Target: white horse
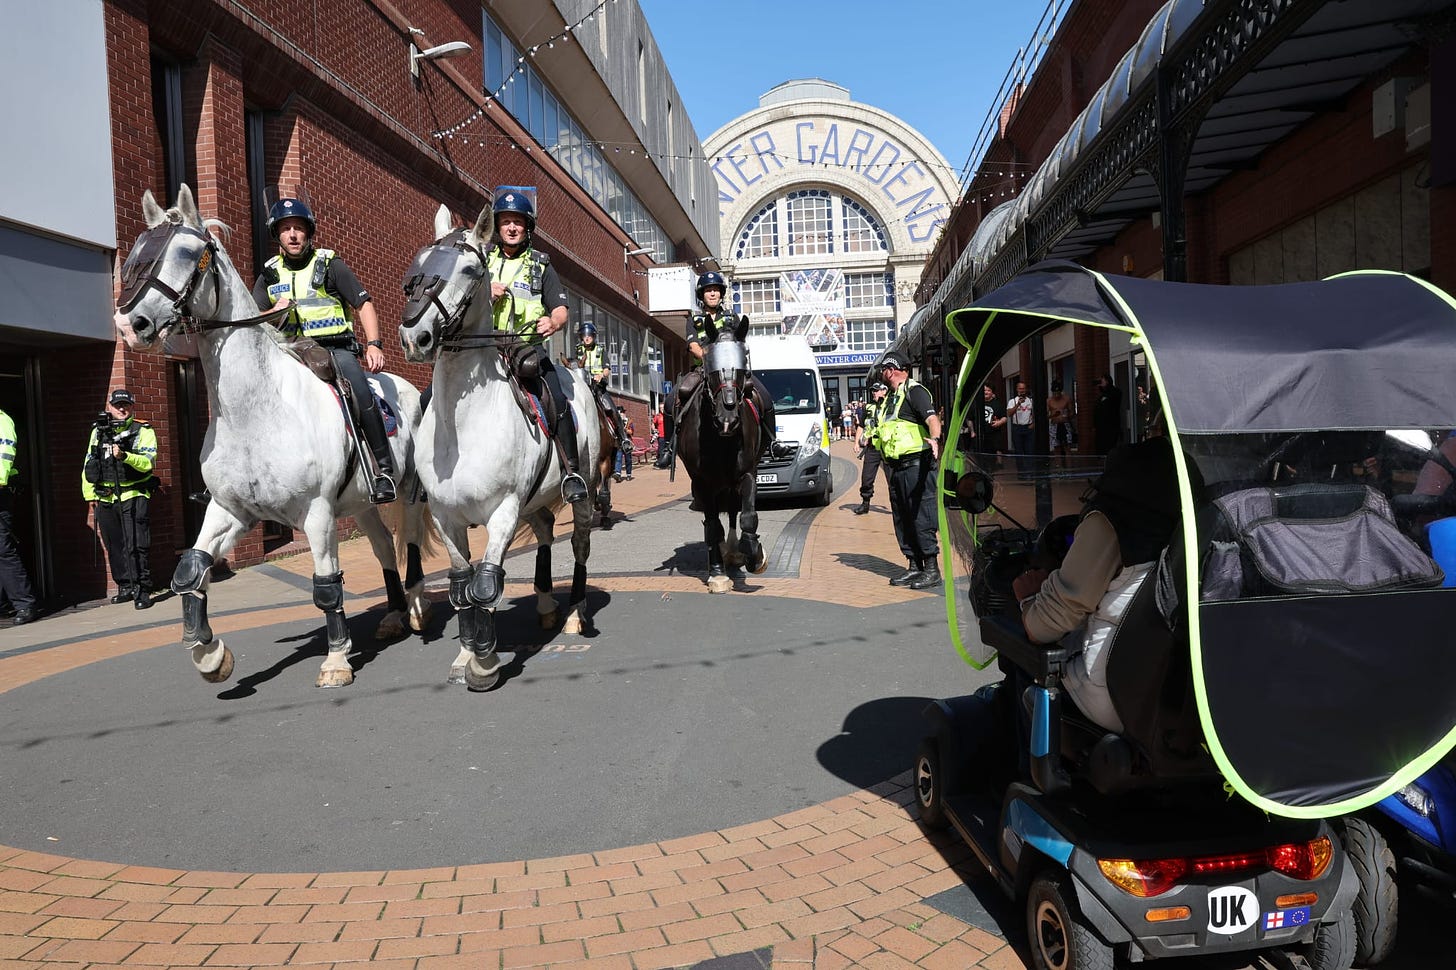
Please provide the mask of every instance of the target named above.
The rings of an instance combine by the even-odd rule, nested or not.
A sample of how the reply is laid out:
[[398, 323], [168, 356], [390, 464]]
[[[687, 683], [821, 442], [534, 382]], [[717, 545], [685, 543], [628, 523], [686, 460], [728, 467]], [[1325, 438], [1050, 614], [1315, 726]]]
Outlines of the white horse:
[[[408, 301], [399, 334], [408, 361], [434, 361], [433, 392], [419, 429], [416, 451], [418, 472], [451, 561], [450, 598], [459, 615], [461, 649], [451, 669], [449, 683], [463, 682], [472, 690], [489, 690], [499, 679], [494, 613], [504, 593], [503, 559], [521, 521], [528, 523], [538, 540], [534, 581], [541, 627], [549, 629], [557, 623], [557, 604], [552, 592], [550, 552], [556, 514], [563, 504], [557, 448], [543, 431], [543, 422], [525, 418], [515, 398], [504, 355], [520, 338], [492, 330], [489, 274], [484, 255], [493, 212], [488, 204], [471, 230], [452, 230], [450, 212], [442, 205], [435, 219], [435, 242], [419, 251], [404, 281]], [[603, 442], [594, 401], [581, 370], [568, 369], [562, 386], [575, 415], [581, 470], [599, 480]], [[565, 634], [579, 633], [582, 627], [593, 508], [588, 500], [573, 505], [572, 547], [575, 563]], [[483, 523], [489, 535], [480, 565], [472, 566], [468, 528]]]
[[[122, 300], [114, 324], [133, 350], [159, 352], [171, 331], [196, 333], [207, 386], [211, 419], [202, 450], [202, 475], [212, 495], [195, 545], [183, 553], [172, 582], [183, 606], [183, 643], [205, 681], [227, 681], [234, 668], [233, 654], [208, 626], [206, 604], [211, 565], [258, 521], [269, 520], [299, 528], [307, 535], [314, 560], [314, 603], [324, 612], [329, 650], [316, 681], [319, 688], [350, 685], [354, 674], [347, 657], [352, 645], [345, 620], [336, 521], [350, 515], [366, 535], [384, 571], [389, 608], [375, 635], [388, 640], [425, 624], [429, 605], [423, 594], [422, 549], [428, 555], [432, 533], [426, 505], [412, 504], [404, 510], [398, 549], [377, 507], [368, 503], [369, 492], [335, 392], [289, 352], [272, 322], [277, 313], [259, 314], [250, 290], [208, 228], [222, 224], [201, 218], [188, 185], [182, 185], [176, 207], [163, 211], [148, 190], [141, 201], [148, 229], [139, 237], [123, 268]], [[390, 444], [401, 475], [400, 503], [413, 492], [413, 438], [420, 412], [418, 390], [396, 375], [374, 375], [399, 428]], [[402, 554], [408, 558], [406, 582], [402, 585], [397, 566]]]

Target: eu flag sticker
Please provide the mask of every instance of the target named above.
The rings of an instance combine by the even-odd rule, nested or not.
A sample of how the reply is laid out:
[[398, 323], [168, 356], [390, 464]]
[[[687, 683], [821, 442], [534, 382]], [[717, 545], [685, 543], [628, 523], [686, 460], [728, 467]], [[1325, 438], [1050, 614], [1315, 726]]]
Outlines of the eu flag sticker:
[[1264, 914], [1263, 927], [1266, 931], [1270, 930], [1302, 926], [1308, 923], [1310, 918], [1310, 907], [1301, 907], [1291, 909], [1279, 910]]

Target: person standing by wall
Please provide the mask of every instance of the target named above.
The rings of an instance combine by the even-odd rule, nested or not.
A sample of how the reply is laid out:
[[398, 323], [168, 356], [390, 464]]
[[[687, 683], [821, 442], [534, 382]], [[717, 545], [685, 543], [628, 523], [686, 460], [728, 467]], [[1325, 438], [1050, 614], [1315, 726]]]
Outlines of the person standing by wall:
[[935, 488], [938, 481], [937, 467], [942, 426], [929, 390], [909, 377], [904, 361], [891, 353], [881, 363], [882, 372], [891, 389], [889, 399], [880, 418], [877, 435], [883, 459], [890, 469], [890, 497], [897, 540], [908, 563], [907, 571], [891, 579], [890, 584], [919, 590], [933, 588], [941, 583]]
[[1097, 380], [1098, 396], [1093, 406], [1093, 419], [1095, 446], [1098, 455], [1105, 456], [1119, 443], [1121, 436], [1121, 391], [1115, 385], [1110, 374], [1105, 374]]
[[975, 452], [982, 457], [985, 470], [994, 472], [999, 464], [998, 455], [1002, 452], [1005, 441], [1005, 429], [1008, 419], [996, 400], [995, 389], [988, 383], [983, 385], [982, 392], [983, 398], [979, 424], [976, 427]]
[[864, 414], [862, 428], [858, 443], [863, 450], [863, 461], [860, 488], [861, 504], [853, 509], [855, 515], [864, 515], [868, 513], [873, 495], [875, 480], [882, 466], [882, 459], [878, 444], [878, 422], [888, 389], [887, 384], [876, 382], [870, 386], [871, 400], [864, 404]]
[[36, 619], [37, 604], [29, 578], [14, 538], [13, 516], [15, 463], [18, 450], [18, 439], [14, 423], [7, 413], [0, 409], [0, 599], [6, 599], [14, 612], [13, 625], [26, 624]]
[[1050, 433], [1049, 441], [1050, 455], [1061, 455], [1063, 471], [1067, 468], [1069, 459], [1069, 450], [1072, 443], [1072, 420], [1073, 402], [1071, 397], [1064, 393], [1062, 381], [1052, 381], [1051, 386], [1051, 393], [1047, 399], [1048, 424]]
[[132, 600], [136, 610], [151, 608], [150, 537], [149, 499], [156, 481], [153, 468], [157, 453], [157, 437], [149, 424], [134, 417], [135, 398], [128, 390], [118, 388], [110, 394], [104, 414], [93, 426], [83, 466], [82, 494], [93, 505], [95, 522], [101, 533], [113, 578], [119, 588], [112, 600], [113, 604]]

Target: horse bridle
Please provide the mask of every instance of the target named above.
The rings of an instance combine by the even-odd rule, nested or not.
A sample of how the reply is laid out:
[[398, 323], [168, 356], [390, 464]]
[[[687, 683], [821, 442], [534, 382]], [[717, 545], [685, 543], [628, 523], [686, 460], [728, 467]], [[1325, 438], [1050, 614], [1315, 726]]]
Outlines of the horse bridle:
[[[167, 221], [151, 227], [140, 234], [122, 268], [122, 286], [118, 311], [129, 315], [149, 289], [156, 289], [172, 302], [172, 320], [158, 328], [158, 337], [175, 328], [182, 334], [275, 321], [289, 310], [287, 306], [239, 320], [201, 320], [186, 311], [203, 279], [211, 275], [216, 294], [220, 296], [221, 281], [216, 268], [217, 243], [209, 233], [184, 224]], [[161, 279], [161, 270], [173, 239], [178, 233], [203, 239], [206, 245], [185, 281], [179, 288]]]
[[499, 347], [501, 343], [516, 340], [515, 333], [460, 334], [466, 314], [478, 296], [488, 274], [486, 257], [480, 248], [471, 243], [465, 230], [459, 228], [426, 248], [426, 252], [433, 250], [473, 254], [484, 271], [468, 285], [454, 308], [447, 307], [442, 297], [447, 281], [439, 274], [428, 276], [424, 271], [430, 261], [428, 255], [419, 260], [422, 269], [405, 280], [403, 285], [407, 314], [402, 321], [401, 327], [415, 326], [431, 306], [435, 308], [443, 322], [438, 329], [438, 345], [441, 350], [454, 351], [484, 347]]

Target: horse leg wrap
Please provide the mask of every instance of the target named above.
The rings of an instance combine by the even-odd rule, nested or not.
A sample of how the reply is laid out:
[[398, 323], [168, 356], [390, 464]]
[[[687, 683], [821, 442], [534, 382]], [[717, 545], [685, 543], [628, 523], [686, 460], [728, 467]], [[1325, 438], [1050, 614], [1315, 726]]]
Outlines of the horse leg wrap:
[[407, 566], [405, 580], [406, 588], [413, 588], [423, 581], [424, 577], [422, 566], [421, 552], [418, 543], [409, 543], [407, 547]]
[[549, 592], [552, 587], [551, 564], [551, 553], [549, 545], [542, 545], [537, 549], [533, 587], [537, 592]]
[[478, 663], [487, 670], [493, 668], [496, 653], [497, 639], [494, 617], [494, 611], [478, 607], [475, 611], [477, 617], [476, 638], [474, 643], [469, 644]]
[[396, 570], [383, 570], [387, 594], [387, 602], [391, 611], [403, 611], [407, 609], [407, 602], [404, 589], [399, 574]]
[[452, 605], [458, 612], [463, 613], [473, 607], [467, 591], [474, 572], [474, 568], [468, 565], [460, 570], [451, 570], [448, 575], [449, 581], [449, 598]]
[[570, 605], [575, 605], [584, 601], [586, 593], [587, 568], [585, 564], [578, 562], [574, 568], [570, 599]]
[[739, 519], [741, 531], [746, 535], [757, 535], [758, 517], [756, 511], [742, 513]]
[[468, 603], [457, 611], [459, 626], [459, 638], [463, 647], [474, 650], [474, 646], [478, 639], [478, 618], [479, 610]]
[[313, 601], [315, 606], [326, 613], [341, 611], [343, 602], [343, 573], [341, 571], [328, 576], [313, 575]]
[[487, 608], [494, 608], [503, 596], [505, 572], [502, 565], [486, 562], [476, 568], [474, 576], [470, 581], [467, 590], [468, 599], [474, 605]]
[[338, 653], [346, 650], [351, 643], [345, 615], [341, 609], [337, 611], [328, 611], [324, 612], [329, 653]]
[[207, 619], [205, 590], [214, 558], [201, 549], [187, 549], [181, 556], [171, 584], [173, 591], [181, 598], [183, 611], [183, 643], [188, 646], [209, 644], [214, 638]]

